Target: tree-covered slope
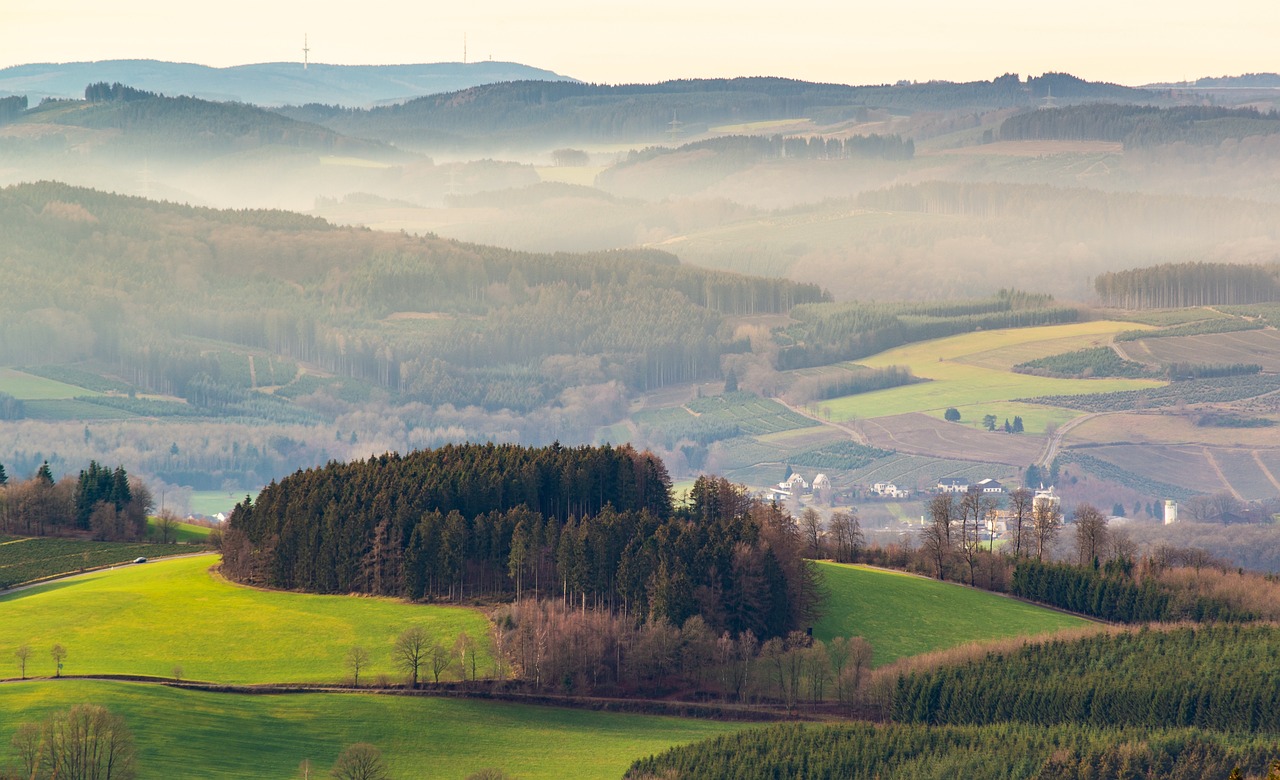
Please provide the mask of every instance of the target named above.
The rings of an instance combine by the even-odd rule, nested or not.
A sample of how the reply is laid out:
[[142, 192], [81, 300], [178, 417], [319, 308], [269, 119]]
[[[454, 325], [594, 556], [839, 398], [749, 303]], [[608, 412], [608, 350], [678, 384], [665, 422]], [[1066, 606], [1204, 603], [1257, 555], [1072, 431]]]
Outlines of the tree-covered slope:
[[553, 139], [570, 139], [587, 142], [612, 140], [643, 141], [667, 137], [674, 118], [682, 133], [701, 132], [717, 124], [806, 116], [826, 125], [864, 117], [867, 108], [884, 108], [902, 112], [933, 110], [986, 109], [1035, 105], [1050, 92], [1063, 101], [1125, 100], [1140, 102], [1156, 98], [1155, 93], [1107, 84], [1086, 82], [1066, 74], [1048, 74], [1024, 81], [1011, 74], [988, 81], [962, 83], [940, 82], [869, 86], [819, 84], [779, 78], [698, 79], [614, 86], [568, 82], [529, 81], [487, 85], [451, 93], [424, 97], [400, 105], [355, 111], [316, 105], [286, 109], [286, 115], [325, 125], [349, 134], [415, 146], [473, 146], [484, 143], [527, 144]]
[[289, 384], [298, 370], [270, 371], [276, 360], [309, 364], [317, 371], [367, 382], [407, 401], [526, 410], [543, 406], [568, 387], [617, 383], [618, 389], [641, 389], [720, 375], [720, 355], [746, 348], [722, 326], [725, 315], [787, 311], [796, 303], [823, 299], [817, 286], [689, 268], [668, 254], [645, 250], [584, 255], [522, 253], [437, 239], [335, 227], [321, 220], [281, 211], [222, 211], [160, 203], [45, 182], [0, 190], [0, 270], [7, 281], [0, 290], [0, 363], [25, 366], [95, 360], [140, 389], [176, 395], [206, 409], [220, 410], [247, 402], [278, 403], [280, 399], [247, 394], [256, 387]]

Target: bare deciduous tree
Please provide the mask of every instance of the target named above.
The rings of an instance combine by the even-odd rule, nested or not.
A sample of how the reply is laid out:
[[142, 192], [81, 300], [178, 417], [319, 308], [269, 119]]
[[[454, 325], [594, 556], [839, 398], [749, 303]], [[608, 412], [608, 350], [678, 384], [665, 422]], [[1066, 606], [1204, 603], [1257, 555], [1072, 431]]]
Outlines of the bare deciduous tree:
[[380, 751], [376, 746], [368, 743], [356, 743], [345, 748], [339, 756], [329, 775], [337, 780], [389, 780], [390, 775]]
[[24, 766], [24, 777], [36, 780], [130, 780], [136, 775], [136, 755], [132, 736], [123, 718], [98, 705], [78, 704], [67, 711], [53, 713], [42, 725], [26, 724], [15, 737], [14, 745]]
[[60, 677], [60, 673], [62, 668], [63, 662], [67, 656], [67, 650], [61, 644], [55, 643], [51, 649], [51, 656], [55, 664], [55, 677]]
[[449, 648], [445, 647], [442, 643], [437, 642], [432, 644], [428, 651], [428, 658], [433, 678], [433, 682], [439, 684], [441, 675], [454, 663], [453, 654]]
[[837, 561], [844, 562], [852, 562], [856, 560], [858, 553], [865, 543], [865, 539], [855, 510], [846, 511], [842, 510], [833, 513], [829, 521], [829, 528], [834, 544], [834, 553]]
[[806, 507], [801, 513], [799, 523], [804, 542], [807, 548], [806, 554], [810, 557], [818, 557], [820, 553], [822, 522], [821, 514], [814, 507]]
[[368, 651], [360, 645], [350, 647], [347, 652], [344, 661], [347, 668], [351, 671], [353, 678], [353, 686], [359, 687], [359, 679], [361, 670], [367, 666], [370, 660]]
[[1026, 554], [1030, 546], [1028, 537], [1032, 524], [1034, 493], [1023, 486], [1009, 493], [1009, 521], [1012, 540], [1014, 558], [1020, 558]]
[[157, 514], [155, 526], [156, 530], [159, 534], [161, 543], [167, 544], [174, 540], [179, 526], [179, 518], [172, 510], [166, 509]]
[[1107, 518], [1095, 507], [1089, 504], [1081, 504], [1073, 512], [1078, 559], [1079, 565], [1087, 565], [1105, 556], [1108, 531]]
[[1062, 525], [1062, 513], [1056, 502], [1042, 501], [1034, 504], [1032, 515], [1034, 540], [1037, 560], [1041, 562], [1057, 537]]
[[31, 650], [29, 646], [24, 644], [18, 647], [14, 652], [15, 658], [19, 661], [21, 678], [25, 679], [26, 668], [28, 660], [31, 654]]
[[419, 673], [426, 659], [428, 648], [426, 631], [420, 626], [412, 626], [400, 634], [395, 641], [393, 649], [393, 660], [397, 668], [403, 671], [410, 679], [412, 688], [417, 688]]

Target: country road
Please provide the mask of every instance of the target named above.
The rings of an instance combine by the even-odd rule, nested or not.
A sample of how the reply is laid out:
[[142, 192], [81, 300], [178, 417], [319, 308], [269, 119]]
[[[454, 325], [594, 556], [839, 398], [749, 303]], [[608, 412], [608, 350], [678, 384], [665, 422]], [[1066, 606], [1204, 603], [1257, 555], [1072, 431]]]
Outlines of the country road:
[[1057, 454], [1064, 436], [1074, 428], [1090, 420], [1106, 415], [1118, 413], [1109, 411], [1089, 413], [1072, 419], [1060, 426], [1047, 441], [1038, 462], [1042, 467], [1049, 467]]

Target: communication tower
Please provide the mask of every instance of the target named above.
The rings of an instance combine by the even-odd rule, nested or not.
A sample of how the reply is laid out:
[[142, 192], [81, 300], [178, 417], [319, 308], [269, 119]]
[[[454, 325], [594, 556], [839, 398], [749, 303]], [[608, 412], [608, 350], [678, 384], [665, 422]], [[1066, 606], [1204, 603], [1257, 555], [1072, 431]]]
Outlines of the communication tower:
[[308, 70], [309, 60], [309, 47], [307, 34], [304, 33], [304, 45], [303, 49], [304, 57], [304, 70]]

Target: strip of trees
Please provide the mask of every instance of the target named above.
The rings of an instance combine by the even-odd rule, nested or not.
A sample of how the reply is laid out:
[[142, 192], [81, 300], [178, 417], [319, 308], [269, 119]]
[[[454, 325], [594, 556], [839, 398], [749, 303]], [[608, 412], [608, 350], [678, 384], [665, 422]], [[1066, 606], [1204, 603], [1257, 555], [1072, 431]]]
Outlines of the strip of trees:
[[1277, 300], [1280, 295], [1276, 266], [1197, 262], [1193, 263], [1167, 264], [1101, 274], [1094, 279], [1094, 287], [1105, 306], [1129, 309], [1247, 304]]
[[978, 724], [1008, 722], [1040, 724], [1074, 723], [1098, 726], [1193, 727], [1248, 733], [1280, 731], [1280, 712], [1274, 705], [1280, 686], [1272, 671], [1280, 653], [1280, 632], [1273, 625], [1218, 625], [1107, 633], [1069, 641], [1044, 641], [1007, 653], [993, 653], [981, 660], [899, 678], [892, 696], [892, 717], [897, 722], [939, 724]]
[[99, 540], [122, 541], [142, 538], [146, 535], [147, 512], [151, 509], [153, 501], [150, 491], [142, 481], [130, 477], [122, 466], [112, 469], [100, 465], [94, 461], [74, 479], [69, 476], [55, 482], [51, 468], [46, 460], [29, 480], [11, 481], [0, 465], [0, 533], [38, 536], [90, 536]]

